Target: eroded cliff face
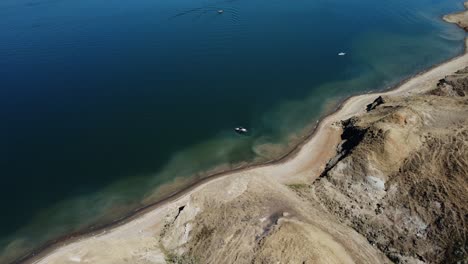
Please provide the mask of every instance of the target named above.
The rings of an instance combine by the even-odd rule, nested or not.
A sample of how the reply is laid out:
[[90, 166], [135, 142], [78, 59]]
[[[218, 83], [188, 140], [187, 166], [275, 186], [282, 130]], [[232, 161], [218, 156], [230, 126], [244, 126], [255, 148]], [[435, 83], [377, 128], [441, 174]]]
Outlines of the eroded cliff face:
[[[330, 161], [327, 171], [311, 187], [311, 191], [307, 195], [318, 202], [328, 211], [335, 215], [339, 220], [355, 229], [393, 261], [399, 263], [466, 263], [468, 259], [467, 231], [468, 215], [468, 68], [439, 81], [437, 87], [426, 94], [402, 98], [396, 97], [377, 98], [376, 103], [368, 107], [368, 113], [343, 122], [343, 141], [338, 150], [338, 155]], [[358, 141], [348, 145], [348, 140]], [[360, 135], [353, 139], [350, 135]], [[346, 149], [346, 145], [352, 146]]]

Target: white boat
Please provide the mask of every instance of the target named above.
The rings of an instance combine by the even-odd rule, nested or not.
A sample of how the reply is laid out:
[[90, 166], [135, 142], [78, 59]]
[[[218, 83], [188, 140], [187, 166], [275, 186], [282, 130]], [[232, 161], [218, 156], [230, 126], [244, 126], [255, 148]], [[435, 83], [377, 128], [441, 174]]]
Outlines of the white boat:
[[236, 132], [240, 134], [244, 134], [248, 133], [248, 130], [246, 128], [242, 127], [237, 127], [233, 129], [236, 131], [234, 132]]
[[339, 55], [337, 56], [343, 56], [347, 54], [345, 52], [341, 52], [337, 54]]
[[221, 9], [217, 11], [219, 15], [220, 14], [221, 14], [225, 11]]

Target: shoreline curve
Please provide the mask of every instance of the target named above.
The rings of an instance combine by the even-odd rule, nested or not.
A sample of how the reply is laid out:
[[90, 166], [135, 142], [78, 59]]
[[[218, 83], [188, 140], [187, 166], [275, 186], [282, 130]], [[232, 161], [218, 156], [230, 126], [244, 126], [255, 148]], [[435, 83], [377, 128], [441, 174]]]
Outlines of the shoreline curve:
[[[151, 211], [156, 209], [179, 198], [216, 179], [219, 179], [237, 173], [272, 166], [284, 164], [297, 158], [306, 145], [312, 143], [316, 136], [331, 124], [337, 121], [332, 119], [342, 119], [343, 116], [352, 116], [364, 109], [365, 103], [377, 96], [382, 95], [417, 92], [405, 86], [406, 85], [411, 86], [411, 82], [415, 81], [437, 69], [449, 66], [453, 63], [459, 60], [466, 60], [468, 66], [468, 38], [464, 40], [465, 44], [464, 52], [448, 60], [435, 65], [429, 68], [402, 80], [396, 84], [380, 91], [366, 93], [347, 97], [339, 101], [334, 110], [325, 113], [305, 136], [294, 146], [290, 150], [278, 157], [265, 162], [249, 164], [214, 173], [206, 176], [197, 181], [169, 194], [157, 201], [135, 209], [120, 217], [110, 222], [103, 224], [89, 227], [79, 231], [70, 233], [49, 241], [11, 262], [11, 264], [28, 263], [33, 263], [44, 257], [49, 253], [58, 248], [67, 245], [94, 235], [106, 233], [111, 231], [116, 228], [140, 217]], [[352, 107], [354, 102], [355, 106], [346, 115], [346, 107]], [[358, 106], [364, 106], [359, 109]], [[344, 115], [340, 118], [340, 114]], [[454, 65], [457, 70], [459, 69]]]

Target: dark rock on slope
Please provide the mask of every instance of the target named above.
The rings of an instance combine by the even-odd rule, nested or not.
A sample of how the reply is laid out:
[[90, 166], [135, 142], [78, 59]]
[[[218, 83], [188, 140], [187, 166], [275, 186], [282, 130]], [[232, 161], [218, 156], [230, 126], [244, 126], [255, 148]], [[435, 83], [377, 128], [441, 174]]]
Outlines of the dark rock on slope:
[[326, 172], [312, 186], [312, 196], [321, 202], [324, 208], [366, 237], [370, 243], [377, 247], [396, 263], [468, 263], [468, 111], [468, 68], [442, 80], [435, 89], [424, 95], [416, 95], [404, 98], [387, 98], [371, 105], [368, 113], [343, 123], [343, 147], [351, 138], [353, 151], [338, 151], [338, 155], [330, 162]]

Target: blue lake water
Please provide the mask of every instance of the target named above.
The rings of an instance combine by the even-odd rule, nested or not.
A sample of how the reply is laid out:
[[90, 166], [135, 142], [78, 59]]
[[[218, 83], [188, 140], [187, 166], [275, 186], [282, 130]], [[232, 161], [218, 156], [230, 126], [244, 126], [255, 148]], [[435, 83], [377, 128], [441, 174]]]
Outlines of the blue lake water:
[[[1, 183], [0, 260], [10, 260], [52, 238], [97, 222], [104, 222], [158, 197], [158, 186], [211, 169], [232, 167], [247, 162], [268, 160], [291, 146], [324, 112], [346, 96], [388, 87], [411, 75], [463, 52], [464, 33], [453, 25], [444, 23], [440, 18], [443, 14], [462, 9], [462, 0], [406, 0], [299, 0], [295, 1], [273, 0], [110, 0], [1, 0], [0, 7], [0, 171]], [[247, 137], [237, 136], [231, 129], [240, 125], [250, 128], [253, 133]], [[336, 56], [343, 51], [347, 56]]]

